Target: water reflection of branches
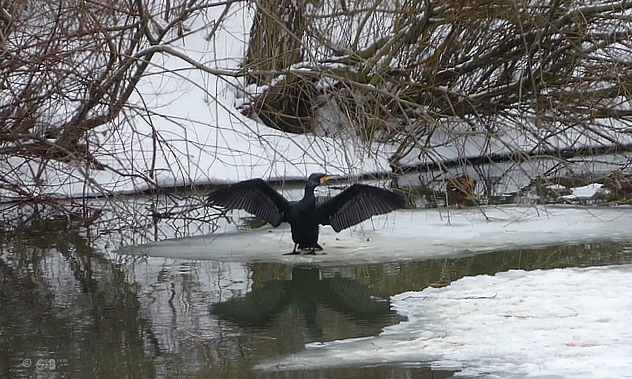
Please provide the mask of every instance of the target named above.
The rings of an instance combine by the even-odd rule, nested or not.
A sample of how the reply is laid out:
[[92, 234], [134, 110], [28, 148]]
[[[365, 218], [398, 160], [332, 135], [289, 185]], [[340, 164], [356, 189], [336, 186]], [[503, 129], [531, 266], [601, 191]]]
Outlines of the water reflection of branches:
[[[62, 373], [68, 370], [80, 372], [92, 367], [100, 367], [104, 375], [110, 377], [128, 377], [130, 372], [139, 377], [144, 377], [154, 372], [152, 358], [161, 352], [148, 321], [141, 316], [136, 286], [126, 280], [125, 268], [114, 263], [91, 246], [90, 238], [73, 229], [68, 221], [59, 219], [51, 221], [40, 220], [20, 229], [0, 232], [0, 280], [3, 284], [0, 288], [0, 303], [3, 310], [0, 337], [0, 355], [10, 363], [2, 366], [21, 370], [13, 361], [24, 359], [24, 354], [37, 346], [57, 347], [44, 358], [61, 360], [65, 363], [57, 368]], [[103, 365], [104, 361], [111, 359], [118, 361], [116, 365]], [[24, 366], [21, 372], [13, 372], [19, 375], [26, 374]], [[74, 282], [66, 279], [74, 277]]]

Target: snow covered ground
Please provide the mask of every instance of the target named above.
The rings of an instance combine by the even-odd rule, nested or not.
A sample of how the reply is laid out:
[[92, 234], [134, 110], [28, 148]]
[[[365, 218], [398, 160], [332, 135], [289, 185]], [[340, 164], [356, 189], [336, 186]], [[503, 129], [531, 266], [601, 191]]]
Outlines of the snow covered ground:
[[[320, 136], [288, 134], [268, 127], [241, 114], [236, 107], [244, 101], [243, 84], [240, 80], [203, 73], [177, 57], [163, 54], [154, 63], [149, 74], [140, 81], [129, 103], [149, 107], [148, 116], [138, 116], [136, 110], [127, 115], [123, 127], [107, 124], [90, 132], [93, 157], [113, 170], [96, 170], [71, 163], [30, 160], [17, 156], [0, 163], [5, 182], [22, 183], [35, 195], [41, 194], [78, 197], [111, 192], [122, 193], [143, 191], [156, 184], [166, 187], [242, 180], [254, 177], [275, 178], [303, 178], [312, 172], [329, 172], [353, 175], [386, 170], [388, 154], [395, 149], [384, 146], [371, 148], [360, 143], [360, 138], [350, 136], [334, 138]], [[252, 8], [248, 3], [230, 3], [230, 15], [210, 40], [207, 33], [216, 25], [213, 21], [225, 10], [222, 6], [209, 9], [207, 14], [192, 21], [191, 29], [198, 30], [183, 41], [174, 42], [170, 47], [189, 56], [209, 68], [237, 71], [244, 59], [252, 18]], [[1, 188], [0, 201], [12, 198], [13, 193]]]
[[[202, 72], [176, 56], [161, 53], [148, 75], [141, 80], [129, 103], [148, 107], [148, 116], [139, 116], [136, 111], [129, 113], [121, 127], [105, 125], [92, 131], [89, 136], [95, 159], [113, 169], [101, 171], [85, 167], [76, 167], [74, 163], [30, 161], [16, 156], [0, 163], [6, 182], [21, 183], [35, 195], [85, 196], [94, 194], [144, 191], [155, 184], [167, 187], [183, 185], [238, 181], [254, 177], [273, 178], [303, 178], [313, 172], [326, 172], [351, 176], [369, 173], [389, 172], [389, 157], [399, 149], [397, 145], [376, 142], [368, 147], [364, 138], [345, 129], [349, 122], [343, 114], [326, 105], [318, 110], [317, 117], [327, 131], [319, 130], [320, 135], [294, 135], [275, 130], [241, 114], [237, 106], [249, 100], [243, 80]], [[187, 55], [211, 70], [238, 71], [244, 59], [253, 13], [248, 3], [231, 3], [229, 15], [210, 39], [208, 33], [216, 24], [207, 20], [217, 19], [226, 9], [221, 6], [209, 9], [209, 14], [191, 21], [190, 28], [196, 32], [171, 44], [169, 48]], [[455, 138], [454, 130], [440, 128], [428, 137], [431, 148], [424, 146], [412, 150], [399, 163], [410, 165], [498, 153], [506, 153], [516, 149], [532, 150], [538, 146], [539, 139], [513, 131], [493, 133], [498, 137], [491, 140], [487, 132], [472, 133], [470, 124], [464, 124], [465, 131], [456, 132], [463, 138]], [[524, 180], [512, 183], [524, 171], [533, 176], [549, 170], [557, 161], [541, 161], [536, 159], [525, 168], [522, 164], [496, 165], [490, 169], [489, 177], [505, 181], [502, 186], [511, 192], [529, 183]], [[602, 142], [598, 137], [585, 137], [583, 129], [581, 135], [563, 135], [546, 140], [550, 144], [561, 147]], [[627, 133], [611, 137], [621, 143], [630, 142]], [[453, 169], [449, 176], [458, 175], [473, 167]], [[0, 198], [14, 196], [12, 192], [0, 188]], [[596, 162], [588, 162], [592, 171]]]

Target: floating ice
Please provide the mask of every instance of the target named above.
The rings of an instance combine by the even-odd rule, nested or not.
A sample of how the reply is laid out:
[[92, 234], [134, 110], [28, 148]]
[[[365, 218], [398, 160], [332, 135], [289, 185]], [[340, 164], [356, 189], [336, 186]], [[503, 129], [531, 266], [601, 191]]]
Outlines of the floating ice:
[[324, 367], [406, 362], [424, 363], [435, 367], [462, 370], [456, 375], [492, 378], [555, 377], [560, 378], [632, 378], [632, 296], [632, 265], [593, 268], [526, 271], [516, 270], [488, 276], [465, 277], [444, 288], [428, 288], [420, 292], [408, 292], [392, 297], [393, 307], [409, 320], [385, 329], [379, 336], [309, 345], [303, 352], [261, 364], [257, 368], [263, 370], [311, 369]]

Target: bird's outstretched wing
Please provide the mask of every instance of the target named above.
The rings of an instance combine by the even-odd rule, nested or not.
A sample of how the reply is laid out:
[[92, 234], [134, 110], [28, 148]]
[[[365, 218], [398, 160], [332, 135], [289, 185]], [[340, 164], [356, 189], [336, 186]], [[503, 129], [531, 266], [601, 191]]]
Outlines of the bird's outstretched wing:
[[403, 197], [390, 191], [380, 188], [367, 185], [355, 184], [319, 206], [320, 223], [324, 225], [331, 225], [333, 229], [337, 232], [350, 227], [370, 218], [375, 215], [388, 213], [394, 210], [403, 208], [406, 205]]
[[258, 178], [235, 183], [223, 188], [218, 189], [210, 193], [207, 198], [207, 205], [218, 205], [230, 209], [242, 209], [262, 219], [276, 227], [281, 224], [290, 206], [289, 202], [285, 198], [262, 179]]

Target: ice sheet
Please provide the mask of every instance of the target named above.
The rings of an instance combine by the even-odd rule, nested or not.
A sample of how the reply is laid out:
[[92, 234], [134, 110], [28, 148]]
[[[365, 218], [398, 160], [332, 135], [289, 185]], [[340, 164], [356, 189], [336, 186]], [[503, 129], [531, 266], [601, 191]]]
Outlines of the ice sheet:
[[369, 220], [351, 229], [337, 234], [328, 226], [322, 226], [319, 241], [325, 251], [314, 256], [282, 256], [293, 249], [289, 226], [225, 233], [198, 237], [166, 240], [151, 244], [124, 247], [121, 252], [134, 254], [189, 259], [205, 259], [233, 262], [244, 262], [257, 261], [330, 265], [370, 263], [469, 255], [481, 252], [522, 247], [531, 247], [599, 240], [632, 240], [632, 209], [625, 207], [584, 208], [559, 206], [543, 207], [502, 206], [493, 208], [441, 209], [425, 209], [403, 210]]

